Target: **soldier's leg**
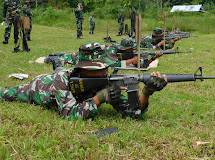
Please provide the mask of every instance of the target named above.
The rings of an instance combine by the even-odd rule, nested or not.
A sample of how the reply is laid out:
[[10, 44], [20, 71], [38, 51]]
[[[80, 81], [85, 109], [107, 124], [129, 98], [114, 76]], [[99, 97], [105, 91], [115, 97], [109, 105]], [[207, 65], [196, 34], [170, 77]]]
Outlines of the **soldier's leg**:
[[120, 23], [120, 30], [119, 28], [120, 35], [122, 35], [124, 26], [124, 23]]
[[93, 25], [92, 28], [92, 35], [94, 33], [95, 25]]
[[81, 21], [77, 21], [77, 39], [82, 39], [80, 38], [81, 34]]
[[12, 23], [12, 18], [8, 18], [7, 20], [6, 18], [5, 31], [4, 35], [5, 41], [3, 41], [3, 44], [7, 44], [8, 42], [8, 40], [10, 37], [11, 30], [13, 22]]
[[10, 86], [3, 89], [0, 89], [0, 98], [5, 100], [6, 101], [14, 101], [25, 102], [29, 102], [29, 90], [28, 88], [29, 84], [22, 84], [24, 85], [14, 86]]
[[92, 32], [92, 25], [90, 24], [89, 34], [93, 33]]
[[27, 40], [32, 40], [30, 39], [30, 35], [32, 30], [32, 18], [30, 16], [30, 27], [28, 35], [29, 33], [29, 39]]

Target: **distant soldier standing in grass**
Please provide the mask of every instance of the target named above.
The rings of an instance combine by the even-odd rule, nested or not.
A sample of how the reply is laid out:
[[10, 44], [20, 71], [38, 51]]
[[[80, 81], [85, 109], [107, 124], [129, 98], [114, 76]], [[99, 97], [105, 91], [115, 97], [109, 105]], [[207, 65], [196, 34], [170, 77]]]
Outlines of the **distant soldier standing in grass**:
[[77, 39], [81, 39], [80, 35], [81, 37], [83, 35], [82, 32], [82, 23], [84, 18], [83, 15], [83, 10], [82, 12], [83, 8], [83, 6], [80, 2], [77, 7], [74, 11], [76, 19], [77, 31]]
[[118, 19], [119, 29], [118, 36], [121, 36], [123, 31], [124, 25], [124, 9], [122, 9], [120, 15], [119, 13]]
[[89, 34], [93, 33], [92, 34], [94, 33], [95, 25], [95, 19], [94, 14], [93, 12], [89, 18], [90, 27]]
[[[8, 39], [9, 41], [12, 25], [13, 24], [14, 26], [14, 17], [19, 14], [20, 11], [22, 7], [20, 1], [21, 0], [4, 0], [3, 7], [3, 21], [7, 22], [6, 23], [5, 28], [4, 38], [6, 39], [3, 42], [3, 44], [8, 44]], [[15, 34], [13, 35], [15, 36]], [[13, 38], [15, 39], [15, 37]]]
[[25, 17], [29, 17], [30, 23], [30, 28], [29, 29], [25, 29], [25, 35], [28, 41], [32, 40], [30, 38], [30, 33], [32, 29], [32, 19], [33, 13], [30, 7], [31, 1], [29, 0], [25, 0], [24, 2], [25, 4], [22, 9], [23, 13], [23, 14]]

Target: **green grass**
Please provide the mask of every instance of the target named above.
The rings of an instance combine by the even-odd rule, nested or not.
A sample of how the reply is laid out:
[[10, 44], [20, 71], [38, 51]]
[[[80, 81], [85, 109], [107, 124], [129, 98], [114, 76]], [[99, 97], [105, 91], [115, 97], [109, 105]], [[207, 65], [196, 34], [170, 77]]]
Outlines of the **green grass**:
[[[214, 86], [215, 80], [206, 80], [202, 82], [197, 81], [196, 83], [192, 82], [168, 84], [165, 89], [160, 92], [155, 93], [150, 99], [149, 109], [143, 120], [139, 120], [128, 118], [124, 119], [109, 105], [102, 105], [99, 109], [99, 113], [94, 120], [90, 119], [85, 121], [80, 120], [69, 122], [61, 119], [56, 112], [42, 107], [24, 103], [12, 102], [0, 102], [0, 159], [214, 159], [215, 149], [215, 93]], [[87, 41], [103, 42], [102, 38], [106, 36], [105, 27], [101, 25], [102, 21], [98, 21], [94, 35], [88, 35], [88, 23], [85, 22], [83, 39], [77, 41], [76, 36], [75, 24], [70, 29], [51, 27], [37, 25], [33, 25], [32, 40], [28, 44], [31, 49], [29, 53], [25, 52], [12, 53], [14, 47], [12, 35], [7, 45], [0, 44], [0, 64], [1, 68], [0, 73], [0, 86], [5, 87], [11, 85], [16, 85], [29, 82], [31, 79], [40, 74], [51, 74], [53, 66], [45, 64], [29, 63], [29, 61], [34, 61], [40, 57], [46, 57], [49, 53], [58, 52], [66, 52], [71, 53], [77, 51], [81, 44]], [[180, 50], [192, 50], [192, 53], [185, 53], [170, 55], [165, 55], [159, 59], [159, 63], [158, 68], [150, 70], [146, 72], [160, 71], [162, 73], [180, 73], [193, 74], [199, 66], [203, 66], [203, 75], [208, 76], [215, 76], [214, 64], [215, 62], [215, 47], [213, 44], [215, 34], [203, 34], [195, 32], [192, 34], [200, 36], [197, 38], [183, 39], [176, 43]], [[90, 133], [103, 129], [112, 127], [117, 127], [120, 131], [110, 136], [106, 136], [99, 139]], [[24, 73], [29, 74], [29, 78], [23, 81], [7, 77], [13, 73]], [[116, 37], [117, 29], [111, 27], [109, 31], [112, 39], [119, 42], [122, 37]], [[195, 147], [197, 141], [208, 142], [210, 143], [199, 148]], [[0, 25], [0, 32], [4, 33], [4, 28]], [[150, 31], [144, 31], [142, 35], [147, 35]], [[3, 36], [0, 36], [0, 42], [3, 42]], [[129, 73], [137, 73], [133, 71]]]

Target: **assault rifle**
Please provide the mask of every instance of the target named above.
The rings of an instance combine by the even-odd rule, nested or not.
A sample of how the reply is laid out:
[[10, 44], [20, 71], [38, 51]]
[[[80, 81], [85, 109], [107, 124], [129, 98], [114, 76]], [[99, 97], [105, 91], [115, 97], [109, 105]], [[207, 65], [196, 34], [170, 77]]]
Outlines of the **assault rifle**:
[[[142, 82], [145, 84], [149, 81], [151, 77], [150, 73], [145, 73], [141, 75], [135, 74], [112, 74], [108, 77], [99, 78], [97, 77], [93, 78], [89, 78], [71, 77], [69, 81], [70, 89], [77, 101], [82, 102], [87, 99], [96, 95], [97, 92], [102, 89], [109, 85], [111, 85], [118, 84], [116, 85], [127, 87], [128, 103], [133, 109], [135, 109], [139, 108], [140, 104], [139, 105], [138, 90], [138, 83]], [[215, 79], [215, 76], [211, 77], [203, 77], [202, 74], [202, 67], [199, 67], [197, 71], [193, 74], [165, 74], [167, 77], [168, 83], [176, 82], [195, 81], [197, 80], [195, 79], [200, 79], [202, 82], [204, 78], [205, 79]], [[200, 71], [200, 74], [197, 74], [198, 71]], [[117, 70], [122, 68], [116, 68], [116, 70]]]
[[[176, 35], [172, 36], [173, 35], [167, 35], [166, 34], [165, 39], [167, 42], [171, 41], [171, 40], [176, 38]], [[164, 40], [164, 37], [160, 37], [162, 38], [153, 38], [153, 43], [157, 44], [163, 40]], [[183, 35], [178, 37], [182, 38], [186, 38], [195, 37], [199, 37], [197, 36], [187, 36]]]
[[[164, 50], [158, 51], [154, 50], [150, 51], [140, 51], [140, 57], [143, 58], [143, 64], [146, 69], [149, 65], [148, 61], [148, 57], [149, 55], [154, 56], [155, 54], [155, 52], [159, 52], [164, 54], [168, 54], [183, 53], [189, 53], [193, 51], [179, 51], [178, 48], [175, 50], [170, 50], [162, 51]], [[117, 53], [117, 56], [119, 60], [127, 60], [132, 58], [139, 55], [137, 54], [139, 53], [135, 52], [133, 53]]]

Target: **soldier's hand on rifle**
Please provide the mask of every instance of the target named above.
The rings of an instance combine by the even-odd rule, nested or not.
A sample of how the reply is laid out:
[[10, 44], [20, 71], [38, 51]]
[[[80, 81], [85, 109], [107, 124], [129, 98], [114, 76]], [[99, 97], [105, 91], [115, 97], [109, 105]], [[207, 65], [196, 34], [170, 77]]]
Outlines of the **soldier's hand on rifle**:
[[162, 52], [161, 54], [158, 50], [157, 52], [156, 50], [155, 55], [153, 58], [155, 59], [160, 57], [164, 54]]
[[12, 11], [12, 15], [15, 15], [16, 13], [16, 11]]
[[174, 40], [173, 38], [171, 42], [174, 43], [182, 38], [180, 36], [176, 36], [176, 38]]
[[167, 84], [167, 79], [166, 75], [162, 75], [164, 76], [162, 78], [161, 75], [158, 71], [157, 73], [153, 72], [152, 74], [151, 72], [151, 76], [150, 81], [147, 82], [142, 91], [143, 94], [148, 96], [152, 95], [155, 91], [159, 91], [163, 89]]
[[[100, 104], [105, 102], [107, 103], [111, 103], [109, 104], [113, 105], [117, 104], [121, 96], [121, 90], [125, 90], [128, 88], [124, 87], [121, 87], [117, 85], [112, 85], [114, 86], [110, 86], [98, 92], [96, 95], [97, 98], [93, 98], [95, 99], [93, 100], [98, 99], [99, 103]], [[97, 105], [99, 104], [97, 103], [96, 103]]]
[[165, 43], [168, 41], [164, 40], [166, 41], [163, 40], [157, 44], [160, 46], [165, 46]]

